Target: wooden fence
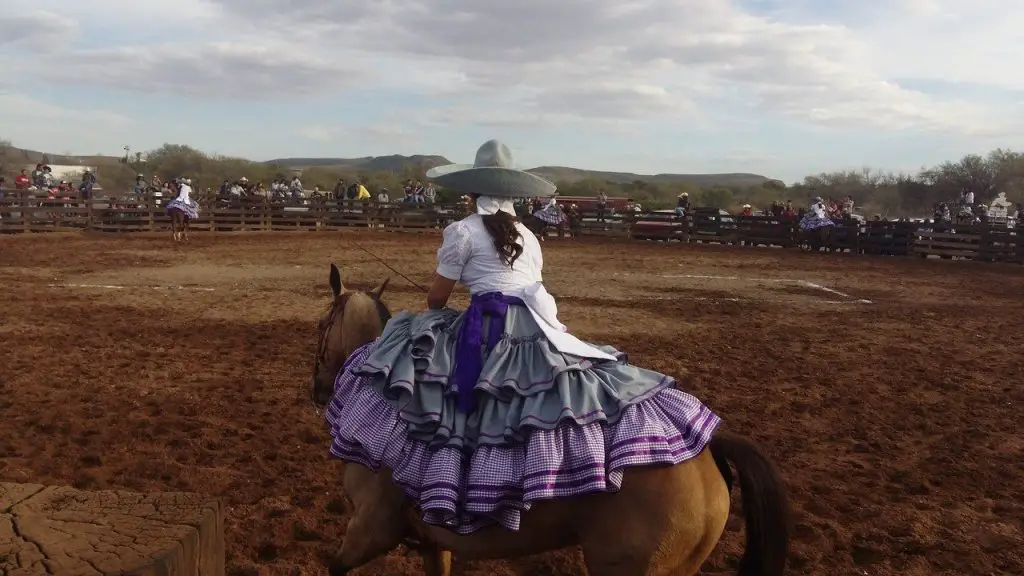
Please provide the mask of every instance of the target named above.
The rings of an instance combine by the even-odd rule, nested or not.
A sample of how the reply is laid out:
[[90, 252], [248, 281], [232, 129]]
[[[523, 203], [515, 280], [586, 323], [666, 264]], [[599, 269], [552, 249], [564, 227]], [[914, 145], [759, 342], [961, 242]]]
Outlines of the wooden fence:
[[[348, 200], [325, 200], [306, 203], [244, 202], [205, 208], [191, 225], [191, 230], [215, 232], [264, 231], [321, 231], [357, 228], [413, 232], [436, 231], [462, 215], [456, 207], [436, 204], [381, 204]], [[984, 261], [1024, 263], [1024, 224], [1011, 228], [988, 225], [960, 225], [880, 221], [860, 222], [852, 220], [838, 223], [832, 237], [834, 250], [861, 254], [975, 259]], [[720, 215], [712, 211], [701, 211], [682, 219], [669, 212], [616, 215], [601, 220], [588, 213], [573, 230], [565, 230], [566, 235], [593, 236], [652, 241], [710, 243], [791, 248], [800, 244], [795, 220], [764, 216], [745, 217]], [[117, 201], [108, 199], [74, 200], [16, 197], [9, 194], [0, 200], [0, 233], [37, 232], [82, 229], [111, 232], [168, 231], [171, 223], [163, 208], [151, 202]]]

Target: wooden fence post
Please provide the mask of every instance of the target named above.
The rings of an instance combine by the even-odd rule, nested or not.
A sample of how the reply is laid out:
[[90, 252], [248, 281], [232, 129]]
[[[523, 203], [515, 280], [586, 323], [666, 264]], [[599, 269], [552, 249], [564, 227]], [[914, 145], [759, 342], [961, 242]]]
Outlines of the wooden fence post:
[[29, 210], [30, 206], [28, 189], [21, 192], [21, 205], [20, 214], [22, 218], [22, 223], [23, 231], [27, 233], [30, 229], [30, 214]]

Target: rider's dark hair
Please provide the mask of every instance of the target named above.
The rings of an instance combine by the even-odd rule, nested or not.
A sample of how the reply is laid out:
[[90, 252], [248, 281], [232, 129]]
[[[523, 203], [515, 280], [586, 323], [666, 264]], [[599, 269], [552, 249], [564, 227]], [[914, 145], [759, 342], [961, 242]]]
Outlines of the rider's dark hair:
[[[503, 211], [499, 211], [494, 214], [486, 215], [480, 215], [484, 226], [490, 236], [502, 262], [511, 267], [518, 258], [523, 254], [524, 248], [522, 244], [517, 241], [521, 239], [521, 235], [516, 226], [517, 218]], [[471, 195], [475, 202], [480, 195]]]

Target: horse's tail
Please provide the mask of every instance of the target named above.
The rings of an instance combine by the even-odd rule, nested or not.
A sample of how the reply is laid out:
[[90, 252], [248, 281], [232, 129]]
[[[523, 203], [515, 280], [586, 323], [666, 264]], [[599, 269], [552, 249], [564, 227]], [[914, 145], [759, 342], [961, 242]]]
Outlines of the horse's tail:
[[730, 487], [732, 483], [731, 463], [737, 470], [746, 527], [746, 549], [739, 566], [738, 576], [782, 576], [785, 570], [788, 552], [790, 528], [790, 510], [785, 486], [782, 477], [774, 464], [755, 443], [744, 437], [728, 433], [717, 433], [710, 443], [711, 453]]

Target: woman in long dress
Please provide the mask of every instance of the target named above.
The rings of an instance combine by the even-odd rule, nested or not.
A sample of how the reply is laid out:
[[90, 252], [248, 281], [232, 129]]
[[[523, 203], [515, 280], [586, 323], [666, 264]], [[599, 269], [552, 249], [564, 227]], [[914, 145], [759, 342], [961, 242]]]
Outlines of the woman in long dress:
[[[476, 212], [445, 228], [435, 274], [423, 313], [399, 312], [387, 324], [380, 338], [352, 353], [338, 377], [327, 412], [334, 456], [375, 469], [388, 468], [427, 522], [464, 534], [492, 524], [518, 531], [521, 514], [538, 501], [620, 489], [626, 467], [677, 464], [697, 456], [707, 445], [720, 419], [694, 397], [674, 388], [674, 378], [630, 364], [625, 354], [609, 346], [592, 345], [572, 335], [558, 318], [556, 303], [543, 284], [544, 263], [539, 240], [516, 219], [513, 198], [553, 196], [555, 185], [533, 174], [511, 168], [511, 152], [500, 142], [490, 141], [480, 148], [474, 166], [454, 165], [431, 170], [427, 176], [440, 186], [472, 195]], [[462, 312], [448, 308], [449, 298], [459, 282], [472, 294], [470, 306]]]
[[557, 227], [563, 225], [566, 220], [564, 212], [558, 203], [556, 195], [552, 195], [544, 207], [534, 212], [533, 216], [545, 223], [549, 225]]
[[835, 226], [835, 223], [827, 216], [822, 199], [821, 197], [816, 197], [810, 205], [808, 210], [801, 219], [799, 225], [801, 230], [806, 231], [811, 231], [830, 226]]
[[178, 189], [176, 197], [166, 205], [166, 212], [171, 216], [174, 241], [187, 240], [188, 224], [191, 220], [197, 219], [199, 214], [199, 206], [191, 196], [192, 194], [191, 180], [187, 178], [181, 178], [178, 183]]

